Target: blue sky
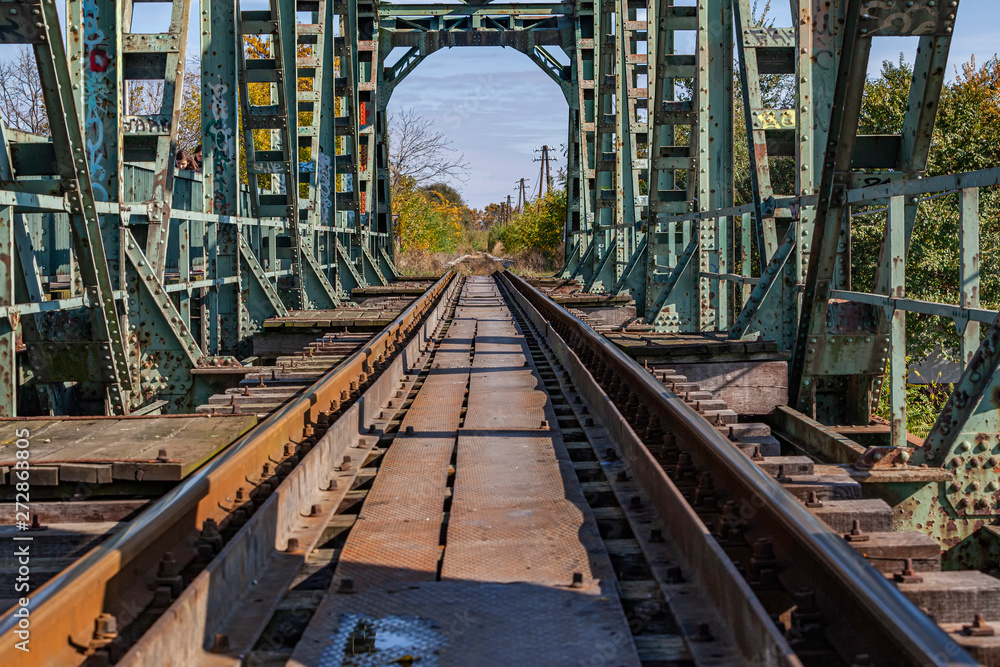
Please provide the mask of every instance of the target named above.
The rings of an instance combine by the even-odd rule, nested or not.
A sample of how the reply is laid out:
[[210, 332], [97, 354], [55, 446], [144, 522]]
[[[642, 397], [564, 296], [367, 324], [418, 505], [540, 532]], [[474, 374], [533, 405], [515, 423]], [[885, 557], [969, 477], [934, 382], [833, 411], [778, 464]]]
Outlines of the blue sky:
[[[546, 144], [559, 147], [567, 141], [567, 105], [558, 86], [524, 55], [511, 49], [461, 47], [437, 52], [426, 59], [397, 87], [389, 104], [390, 113], [410, 106], [422, 115], [435, 119], [437, 127], [451, 136], [455, 149], [464, 155], [471, 167], [468, 183], [456, 183], [470, 206], [481, 207], [514, 194], [515, 180], [525, 176], [534, 186], [538, 172], [534, 149]], [[956, 65], [967, 62], [974, 53], [981, 62], [997, 53], [998, 33], [995, 22], [998, 0], [961, 0], [949, 66], [949, 78], [953, 78]], [[897, 60], [901, 51], [910, 63], [916, 50], [916, 39], [877, 38], [873, 46], [870, 73], [878, 72], [884, 59]], [[169, 19], [169, 4], [136, 4], [143, 16], [136, 16], [134, 30], [145, 32], [161, 31]], [[773, 0], [775, 25], [789, 25], [788, 2]], [[198, 6], [192, 8], [189, 50], [195, 53], [198, 48]], [[243, 0], [243, 9], [265, 7], [264, 0]], [[552, 171], [566, 163], [560, 153]], [[400, 4], [410, 4], [417, 0], [403, 0]]]

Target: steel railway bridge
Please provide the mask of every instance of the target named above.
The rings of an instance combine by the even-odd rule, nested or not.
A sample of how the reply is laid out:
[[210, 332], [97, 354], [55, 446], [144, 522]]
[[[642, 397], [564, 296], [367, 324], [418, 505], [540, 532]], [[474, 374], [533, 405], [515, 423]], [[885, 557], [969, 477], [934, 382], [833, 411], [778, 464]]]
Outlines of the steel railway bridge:
[[[412, 664], [765, 665], [1000, 664], [998, 555], [1000, 551], [1000, 319], [979, 303], [979, 190], [1000, 185], [1000, 168], [929, 177], [926, 170], [959, 0], [790, 0], [792, 26], [760, 26], [749, 0], [579, 0], [561, 3], [396, 4], [371, 0], [174, 0], [163, 33], [133, 33], [137, 0], [67, 0], [62, 19], [55, 0], [0, 0], [0, 45], [31, 45], [42, 85], [50, 135], [0, 128], [0, 436], [2, 662], [17, 665], [369, 665]], [[506, 46], [526, 54], [561, 88], [569, 108], [566, 264], [553, 278], [526, 280], [503, 270], [492, 276], [402, 276], [395, 267], [385, 110], [393, 91], [422, 60], [442, 48]], [[906, 432], [906, 313], [950, 319], [960, 334], [961, 378], [925, 440]], [[959, 214], [961, 303], [935, 303], [906, 296], [907, 253], [922, 204], [949, 196]], [[858, 134], [872, 39], [919, 38], [901, 134]], [[177, 153], [192, 7], [200, 11], [201, 172], [180, 169]], [[885, 232], [872, 289], [852, 285], [852, 214], [881, 215]], [[745, 124], [753, 203], [734, 204], [736, 121]], [[131, 83], [162, 82], [158, 112], [138, 115], [127, 100]], [[760, 82], [768, 75], [792, 77], [793, 105], [767, 109]], [[794, 192], [775, 191], [775, 157], [794, 162]], [[892, 420], [872, 415], [886, 393]]]

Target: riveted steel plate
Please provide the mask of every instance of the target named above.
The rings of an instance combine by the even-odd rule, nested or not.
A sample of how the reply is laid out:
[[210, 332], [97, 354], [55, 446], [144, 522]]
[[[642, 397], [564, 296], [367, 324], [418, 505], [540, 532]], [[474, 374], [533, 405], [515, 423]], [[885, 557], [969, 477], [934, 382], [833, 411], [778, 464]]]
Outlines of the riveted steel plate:
[[[473, 323], [465, 322], [448, 328], [442, 347], [447, 349], [446, 368], [435, 368], [442, 362], [438, 353], [421, 390], [414, 399], [401, 424], [399, 433], [386, 454], [357, 520], [344, 546], [335, 575], [334, 586], [339, 587], [342, 580], [350, 578], [358, 591], [391, 582], [429, 581], [436, 578], [441, 549], [440, 538], [449, 465], [455, 444], [463, 400], [468, 381], [469, 356]], [[413, 435], [407, 435], [407, 427], [413, 427]]]

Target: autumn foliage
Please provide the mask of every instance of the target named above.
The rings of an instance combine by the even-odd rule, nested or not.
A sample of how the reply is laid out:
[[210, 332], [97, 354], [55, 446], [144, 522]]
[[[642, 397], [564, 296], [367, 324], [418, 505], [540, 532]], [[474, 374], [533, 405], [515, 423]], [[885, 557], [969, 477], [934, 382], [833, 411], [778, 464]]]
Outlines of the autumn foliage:
[[464, 206], [450, 201], [439, 193], [427, 188], [418, 188], [412, 177], [405, 176], [400, 179], [392, 202], [396, 233], [400, 249], [404, 252], [411, 251], [422, 251], [452, 253], [457, 251], [462, 229]]

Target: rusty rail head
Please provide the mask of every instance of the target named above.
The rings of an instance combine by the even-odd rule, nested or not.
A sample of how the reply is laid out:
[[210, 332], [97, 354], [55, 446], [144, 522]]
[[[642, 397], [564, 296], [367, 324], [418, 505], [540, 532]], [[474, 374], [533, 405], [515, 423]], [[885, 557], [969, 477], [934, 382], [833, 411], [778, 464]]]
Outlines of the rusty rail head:
[[[304, 427], [317, 425], [321, 413], [329, 412], [331, 401], [340, 400], [340, 392], [358, 379], [365, 366], [397, 348], [398, 344], [413, 332], [452, 281], [455, 275], [449, 271], [361, 350], [357, 351], [321, 378], [304, 393], [266, 418], [263, 422], [144, 511], [122, 531], [114, 535], [30, 595], [30, 626], [33, 630], [29, 653], [18, 654], [17, 665], [76, 665], [86, 660], [85, 652], [94, 637], [96, 620], [103, 612], [112, 614], [121, 628], [136, 618], [154, 597], [150, 585], [162, 554], [170, 550], [181, 564], [194, 557], [194, 537], [208, 519], [219, 521], [226, 516], [236, 489], [261, 476], [263, 464], [280, 459], [285, 443], [302, 441]], [[19, 618], [14, 616], [17, 605], [0, 618], [0, 635], [9, 656], [16, 641]]]
[[825, 606], [846, 617], [857, 635], [870, 637], [877, 656], [887, 656], [884, 664], [969, 665], [978, 664], [894, 586], [768, 474], [762, 470], [695, 411], [616, 346], [518, 276], [508, 271], [503, 273], [511, 285], [529, 301], [573, 350], [585, 346], [606, 364], [652, 412], [658, 412], [662, 423], [670, 426], [702, 470], [710, 470], [718, 488], [750, 502], [755, 512], [754, 520], [772, 539], [779, 558], [802, 571], [797, 585], [811, 587]]

